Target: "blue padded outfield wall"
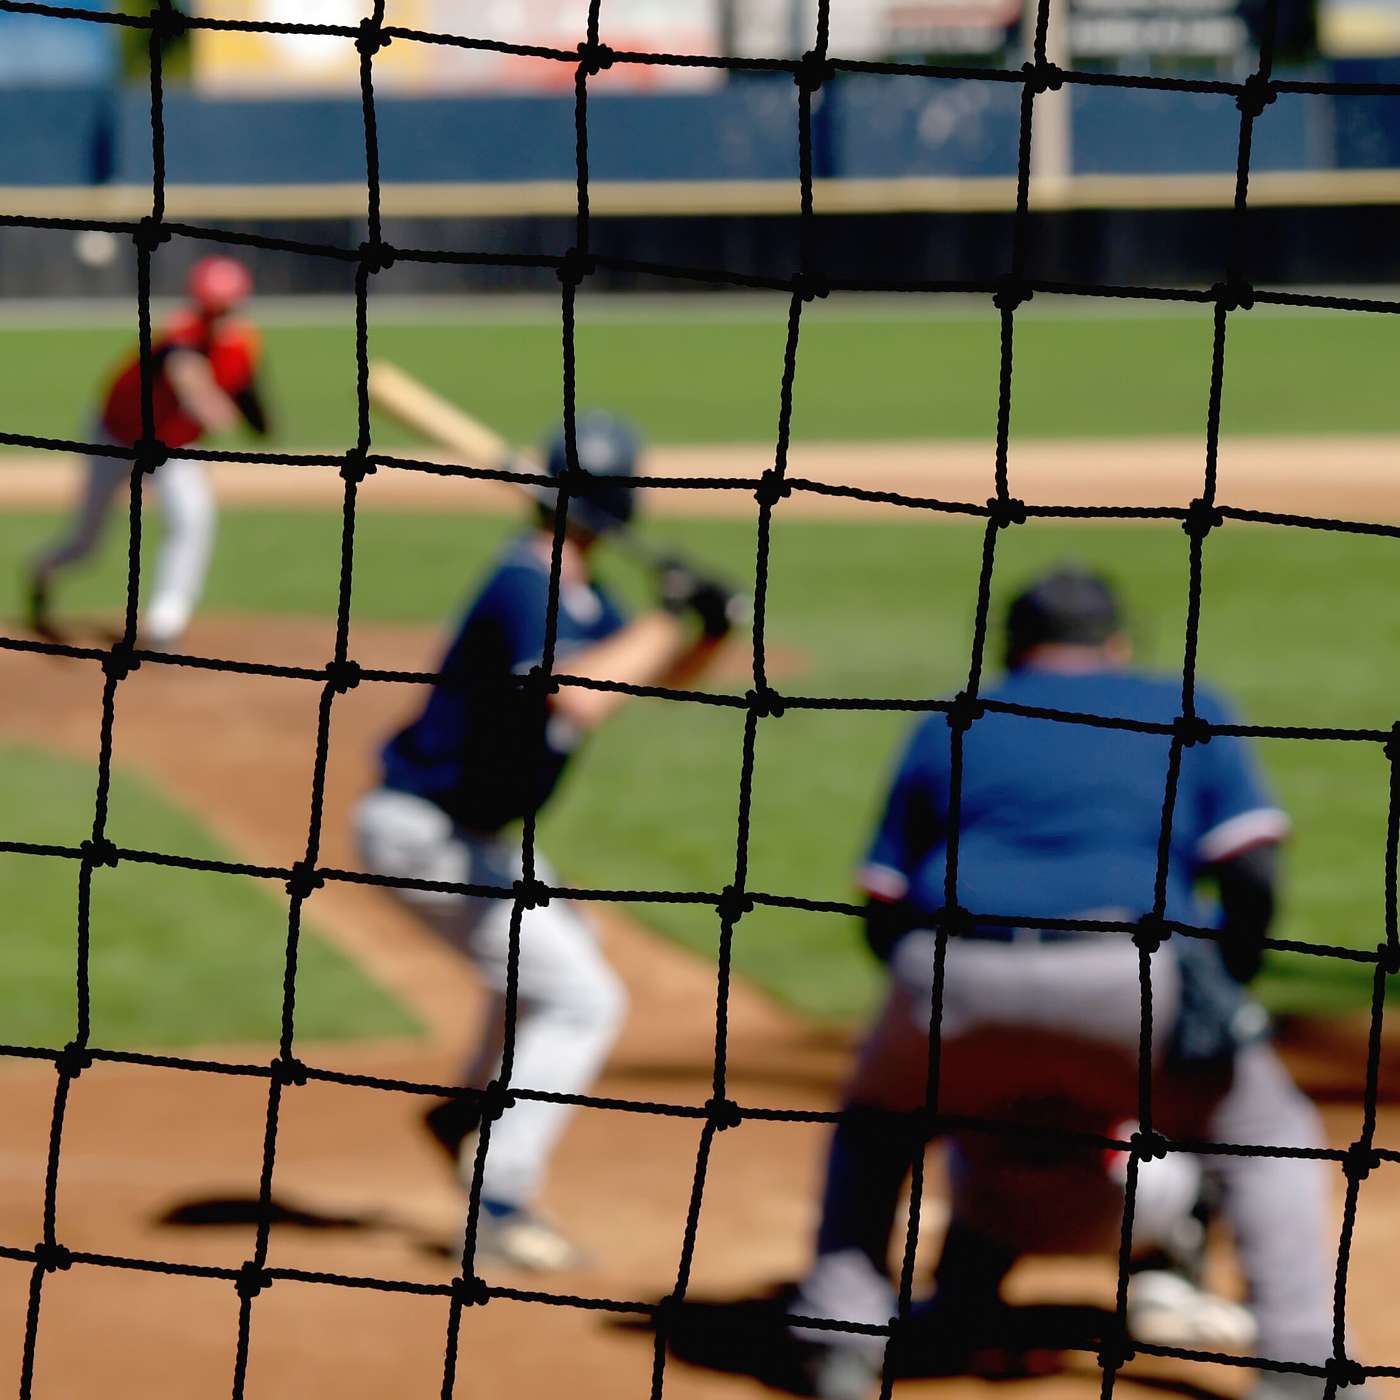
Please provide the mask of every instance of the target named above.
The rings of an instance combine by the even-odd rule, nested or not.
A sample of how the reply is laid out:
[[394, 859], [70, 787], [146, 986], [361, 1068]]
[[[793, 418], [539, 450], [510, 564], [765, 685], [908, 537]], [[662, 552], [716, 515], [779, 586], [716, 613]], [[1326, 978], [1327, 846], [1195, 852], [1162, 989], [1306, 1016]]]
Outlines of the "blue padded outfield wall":
[[[1014, 174], [1018, 89], [1012, 84], [850, 75], [828, 85], [814, 116], [815, 173], [827, 177], [1002, 176]], [[598, 180], [792, 179], [797, 169], [795, 86], [786, 78], [755, 77], [704, 94], [597, 95], [589, 103], [591, 176]], [[359, 99], [320, 96], [256, 101], [205, 97], [172, 85], [166, 96], [168, 178], [175, 182], [229, 184], [351, 182], [365, 178]], [[485, 96], [453, 98], [381, 98], [378, 104], [382, 172], [389, 182], [569, 180], [575, 175], [572, 97]], [[145, 184], [150, 178], [149, 114], [145, 89], [91, 80], [24, 89], [0, 85], [0, 185]], [[1074, 167], [1082, 173], [1156, 174], [1230, 171], [1234, 167], [1239, 115], [1230, 97], [1095, 87], [1073, 91]], [[1400, 100], [1282, 96], [1267, 109], [1255, 128], [1254, 168], [1275, 170], [1400, 166]], [[1338, 77], [1400, 77], [1400, 63], [1334, 64]]]

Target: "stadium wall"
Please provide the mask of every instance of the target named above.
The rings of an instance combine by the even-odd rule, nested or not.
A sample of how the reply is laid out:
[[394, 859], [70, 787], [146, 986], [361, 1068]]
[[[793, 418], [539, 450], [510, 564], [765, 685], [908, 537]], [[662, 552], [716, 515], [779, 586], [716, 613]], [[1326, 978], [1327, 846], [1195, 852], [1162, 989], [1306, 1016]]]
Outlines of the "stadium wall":
[[[813, 126], [820, 257], [830, 277], [862, 280], [989, 279], [1008, 266], [1019, 88], [1011, 84], [845, 75], [823, 90]], [[589, 105], [594, 250], [620, 256], [783, 279], [796, 267], [796, 89], [788, 79], [759, 75], [705, 93], [594, 96]], [[1087, 87], [1073, 92], [1075, 174], [1036, 220], [1037, 275], [1055, 279], [1167, 285], [1217, 281], [1220, 233], [1232, 200], [1239, 112], [1230, 96]], [[402, 247], [442, 247], [467, 252], [562, 253], [573, 240], [574, 106], [568, 97], [381, 98], [378, 109], [387, 239]], [[354, 248], [364, 239], [365, 192], [360, 102], [345, 98], [214, 99], [173, 87], [166, 97], [168, 211], [179, 220]], [[1263, 284], [1390, 282], [1400, 277], [1400, 101], [1282, 95], [1255, 126], [1252, 187], [1255, 278]], [[0, 212], [39, 217], [136, 220], [149, 210], [150, 118], [143, 90], [99, 85], [0, 90]], [[80, 264], [64, 231], [0, 227], [0, 296], [130, 293], [135, 273], [128, 255], [103, 268]], [[405, 292], [553, 286], [547, 270], [399, 264], [380, 284]], [[268, 291], [348, 290], [347, 266], [305, 255], [254, 253], [260, 284]], [[197, 250], [176, 240], [156, 257], [157, 289], [172, 290]], [[1400, 79], [1400, 63], [1337, 64], [1329, 75], [1348, 82]], [[635, 287], [640, 277], [602, 271], [596, 285]]]
[[[814, 173], [834, 178], [1010, 176], [1015, 168], [1019, 88], [1014, 84], [846, 74], [823, 90], [814, 123]], [[797, 167], [795, 86], [785, 77], [765, 75], [732, 81], [713, 92], [642, 95], [598, 94], [589, 103], [591, 174], [598, 180], [732, 180], [793, 178]], [[212, 97], [172, 86], [165, 99], [167, 172], [170, 181], [221, 184], [326, 184], [364, 179], [362, 116], [358, 99], [330, 96], [256, 100]], [[570, 180], [575, 166], [572, 97], [498, 96], [450, 98], [381, 98], [377, 104], [383, 178], [400, 183]], [[0, 183], [19, 186], [150, 185], [149, 99], [141, 88], [93, 86], [0, 89]], [[1239, 114], [1229, 94], [1192, 94], [1103, 87], [1076, 88], [1072, 104], [1075, 172], [1157, 174], [1227, 172], [1234, 168]], [[1296, 170], [1400, 164], [1400, 104], [1384, 99], [1283, 96], [1256, 126], [1254, 170]]]

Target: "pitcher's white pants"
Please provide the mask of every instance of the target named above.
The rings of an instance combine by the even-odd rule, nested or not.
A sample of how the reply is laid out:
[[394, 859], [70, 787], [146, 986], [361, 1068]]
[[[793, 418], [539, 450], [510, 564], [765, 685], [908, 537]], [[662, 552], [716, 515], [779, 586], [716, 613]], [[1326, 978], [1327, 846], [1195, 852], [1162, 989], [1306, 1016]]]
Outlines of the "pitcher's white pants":
[[[171, 459], [156, 470], [152, 477], [164, 527], [152, 581], [142, 613], [141, 630], [144, 643], [158, 648], [173, 643], [186, 628], [203, 592], [212, 552], [216, 518], [215, 499], [203, 463], [187, 459]], [[86, 459], [83, 492], [66, 534], [34, 561], [34, 573], [46, 581], [60, 570], [82, 560], [95, 549], [119, 492], [129, 484], [132, 467], [126, 459], [95, 456]]]
[[[603, 956], [592, 926], [575, 906], [555, 898], [547, 906], [524, 910], [521, 922], [512, 1087], [568, 1094], [584, 1093], [596, 1078], [621, 1027], [626, 1009], [625, 989]], [[507, 887], [522, 876], [519, 843], [464, 833], [434, 803], [406, 793], [381, 788], [365, 797], [356, 810], [356, 833], [366, 869], [379, 875]], [[437, 933], [471, 960], [490, 991], [490, 1010], [465, 1078], [469, 1086], [482, 1087], [499, 1074], [504, 1041], [512, 901], [507, 898], [481, 897], [400, 888], [394, 892]], [[504, 1204], [525, 1205], [533, 1198], [573, 1106], [520, 1098], [492, 1127], [483, 1172], [483, 1198]], [[537, 856], [537, 875], [548, 884], [553, 875]]]

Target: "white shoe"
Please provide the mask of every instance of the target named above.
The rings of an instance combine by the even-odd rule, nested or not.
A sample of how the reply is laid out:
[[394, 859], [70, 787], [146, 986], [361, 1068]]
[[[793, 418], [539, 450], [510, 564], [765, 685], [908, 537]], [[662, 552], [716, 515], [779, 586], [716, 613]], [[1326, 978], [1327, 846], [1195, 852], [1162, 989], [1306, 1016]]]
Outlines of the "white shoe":
[[[1129, 1335], [1135, 1340], [1150, 1345], [1244, 1354], [1251, 1352], [1257, 1339], [1257, 1327], [1251, 1311], [1239, 1304], [1201, 1288], [1176, 1273], [1165, 1270], [1145, 1270], [1129, 1277], [1126, 1318]], [[1286, 1379], [1310, 1379], [1288, 1375]]]
[[527, 1272], [560, 1272], [579, 1268], [587, 1264], [587, 1256], [555, 1227], [522, 1207], [504, 1215], [494, 1215], [483, 1206], [479, 1214], [476, 1247], [478, 1256]]

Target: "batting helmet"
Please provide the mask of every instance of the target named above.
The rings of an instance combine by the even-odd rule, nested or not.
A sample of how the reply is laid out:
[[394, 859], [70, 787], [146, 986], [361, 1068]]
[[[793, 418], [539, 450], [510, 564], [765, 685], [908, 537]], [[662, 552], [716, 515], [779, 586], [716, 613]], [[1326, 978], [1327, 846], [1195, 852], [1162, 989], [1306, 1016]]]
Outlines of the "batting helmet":
[[201, 259], [191, 269], [188, 285], [190, 297], [204, 313], [212, 315], [228, 311], [246, 299], [252, 292], [252, 278], [243, 263], [232, 257], [217, 255]]
[[1013, 666], [1027, 651], [1039, 645], [1055, 643], [1097, 646], [1122, 630], [1123, 622], [1119, 603], [1111, 584], [1102, 576], [1080, 567], [1068, 566], [1054, 570], [1032, 583], [1012, 601], [1007, 618], [1006, 662]]
[[[621, 482], [634, 476], [642, 445], [636, 433], [625, 421], [607, 412], [589, 411], [578, 415], [574, 426], [578, 466], [591, 479], [572, 491], [568, 508], [568, 519], [598, 535], [626, 526], [635, 513], [635, 489]], [[566, 437], [562, 428], [548, 441], [544, 453], [548, 475], [559, 479], [568, 469]]]

